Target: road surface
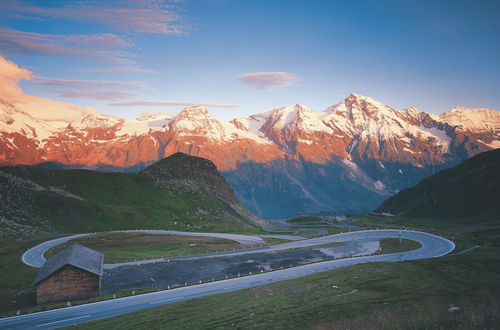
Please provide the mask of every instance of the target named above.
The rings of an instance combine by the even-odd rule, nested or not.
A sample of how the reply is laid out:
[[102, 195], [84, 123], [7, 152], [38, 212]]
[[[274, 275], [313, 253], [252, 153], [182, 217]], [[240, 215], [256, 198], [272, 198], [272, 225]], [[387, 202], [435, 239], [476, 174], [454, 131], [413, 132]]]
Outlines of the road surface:
[[[318, 239], [328, 239], [332, 241], [343, 241], [364, 239], [404, 238], [419, 242], [422, 247], [414, 251], [388, 254], [356, 257], [327, 261], [243, 277], [167, 290], [146, 294], [110, 300], [83, 305], [0, 319], [0, 329], [51, 329], [110, 317], [147, 308], [158, 306], [209, 295], [229, 292], [309, 275], [362, 263], [373, 262], [393, 262], [440, 257], [449, 253], [455, 248], [454, 243], [442, 237], [431, 234], [415, 231], [385, 230], [373, 230], [352, 232], [327, 236]], [[292, 242], [295, 243], [312, 241], [317, 239]]]
[[[113, 231], [107, 233], [141, 233], [153, 235], [168, 235], [191, 236], [197, 236], [219, 238], [235, 241], [241, 244], [268, 244], [264, 239], [259, 236], [218, 233], [208, 233], [186, 232], [159, 230], [129, 230], [125, 231]], [[96, 233], [87, 233], [62, 237], [44, 242], [30, 249], [23, 254], [21, 258], [22, 262], [30, 266], [38, 268], [42, 267], [46, 260], [44, 257], [44, 253], [51, 248], [73, 239], [98, 234]], [[285, 235], [280, 237], [277, 234], [272, 237], [298, 240], [304, 238], [302, 237]], [[156, 259], [149, 262], [156, 262], [161, 261], [164, 259]], [[262, 236], [267, 237], [267, 234]]]

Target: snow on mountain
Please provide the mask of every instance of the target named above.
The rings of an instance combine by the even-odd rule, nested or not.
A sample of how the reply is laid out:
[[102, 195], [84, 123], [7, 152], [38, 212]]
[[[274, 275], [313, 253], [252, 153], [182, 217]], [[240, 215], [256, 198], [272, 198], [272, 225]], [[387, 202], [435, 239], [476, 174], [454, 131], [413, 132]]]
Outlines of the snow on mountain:
[[174, 115], [168, 114], [164, 114], [160, 115], [150, 115], [137, 118], [133, 119], [129, 119], [125, 120], [124, 125], [117, 132], [117, 136], [137, 136], [150, 133], [157, 131], [164, 131], [167, 127]]
[[36, 140], [36, 143], [43, 144], [43, 141], [58, 131], [58, 130], [47, 123], [36, 119], [27, 113], [22, 111], [11, 104], [0, 99], [0, 133], [5, 133], [12, 134], [17, 133], [24, 137]]
[[500, 112], [484, 108], [473, 109], [462, 107], [455, 107], [450, 111], [440, 115], [441, 120], [458, 127], [461, 131], [468, 131], [475, 134], [481, 142], [492, 148], [500, 148]]
[[[457, 108], [440, 116], [431, 115], [413, 107], [397, 110], [366, 96], [351, 94], [341, 102], [322, 111], [316, 112], [299, 104], [271, 109], [265, 112], [224, 122], [215, 118], [202, 106], [185, 107], [178, 115], [153, 115], [127, 120], [104, 114], [87, 115], [73, 122], [64, 129], [57, 129], [32, 117], [9, 104], [1, 103], [0, 120], [0, 131], [6, 133], [17, 132], [26, 138], [32, 138], [42, 148], [44, 141], [51, 141], [51, 151], [59, 148], [63, 140], [71, 145], [97, 143], [105, 147], [119, 148], [120, 157], [114, 156], [105, 162], [116, 163], [116, 158], [126, 162], [133, 158], [125, 148], [159, 148], [165, 141], [169, 141], [164, 150], [147, 150], [148, 160], [155, 154], [171, 153], [179, 148], [186, 152], [203, 153], [207, 157], [214, 153], [214, 158], [223, 156], [231, 160], [223, 166], [235, 166], [241, 160], [264, 161], [276, 158], [304, 159], [324, 164], [334, 156], [344, 159], [372, 159], [408, 163], [418, 166], [443, 162], [452, 145], [460, 146], [470, 142], [462, 137], [456, 142], [454, 125], [460, 125], [459, 129], [469, 131], [476, 136], [476, 140], [491, 148], [500, 147], [500, 119], [498, 112], [490, 110]], [[109, 157], [104, 149], [99, 151], [99, 157]], [[92, 160], [92, 150], [86, 150], [88, 161]], [[39, 154], [46, 154], [48, 150], [41, 150]], [[60, 150], [56, 157], [62, 157]], [[263, 155], [264, 148], [268, 154]], [[217, 149], [225, 151], [217, 153]]]
[[204, 106], [192, 106], [190, 107], [186, 107], [170, 121], [169, 128], [179, 136], [196, 136], [205, 137], [217, 141], [225, 139], [225, 132], [222, 123], [210, 114]]
[[456, 108], [440, 116], [429, 114], [413, 107], [397, 110], [366, 96], [351, 94], [340, 103], [318, 112], [298, 104], [270, 109], [265, 112], [224, 122], [215, 118], [202, 106], [186, 107], [176, 115], [151, 115], [133, 119], [124, 119], [107, 115], [87, 115], [61, 128], [56, 128], [43, 121], [36, 120], [22, 110], [0, 100], [0, 164], [35, 164], [50, 161], [76, 167], [104, 170], [139, 170], [160, 159], [179, 151], [212, 160], [228, 179], [243, 203], [252, 210], [265, 217], [283, 217], [306, 213], [333, 214], [364, 212], [375, 207], [390, 194], [415, 184], [423, 178], [481, 152], [500, 147], [500, 126], [499, 113], [493, 110]]
[[248, 139], [260, 144], [266, 144], [271, 143], [253, 130], [249, 129], [242, 124], [234, 121], [228, 122], [220, 121], [211, 115], [204, 106], [193, 106], [185, 108], [177, 115], [171, 119], [168, 125], [169, 129], [177, 136], [182, 137], [203, 137], [214, 141], [223, 142], [228, 142], [243, 139]]
[[91, 129], [108, 129], [115, 126], [119, 125], [123, 125], [124, 120], [117, 117], [112, 116], [103, 114], [91, 114], [84, 116], [73, 122], [68, 126], [69, 129], [83, 131]]
[[487, 132], [496, 133], [500, 133], [500, 112], [484, 108], [473, 109], [462, 107], [454, 107], [451, 111], [441, 114], [440, 117], [443, 121], [455, 126], [459, 126], [461, 129], [470, 131], [474, 133], [482, 133]]

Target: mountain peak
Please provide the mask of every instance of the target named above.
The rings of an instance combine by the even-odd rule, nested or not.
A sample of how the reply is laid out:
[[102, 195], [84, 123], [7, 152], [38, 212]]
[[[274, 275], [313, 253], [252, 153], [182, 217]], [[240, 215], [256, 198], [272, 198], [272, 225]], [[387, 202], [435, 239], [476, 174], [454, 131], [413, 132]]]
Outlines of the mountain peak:
[[230, 204], [239, 204], [231, 188], [225, 179], [219, 173], [216, 166], [211, 160], [186, 154], [181, 152], [177, 152], [151, 165], [141, 172], [151, 177], [158, 182], [165, 182], [169, 180], [176, 179], [191, 180], [208, 191], [212, 192], [217, 196]]
[[362, 107], [366, 107], [367, 104], [371, 105], [378, 108], [386, 108], [388, 107], [384, 104], [370, 97], [354, 93], [352, 93], [346, 97], [346, 99], [340, 103], [343, 103], [353, 105], [357, 105]]
[[341, 114], [346, 117], [352, 122], [361, 120], [364, 121], [368, 118], [376, 116], [382, 112], [388, 114], [388, 112], [392, 112], [393, 109], [388, 106], [369, 97], [353, 93], [352, 93], [343, 100], [343, 101], [331, 107], [327, 108], [325, 112], [330, 113], [336, 113]]
[[171, 129], [181, 136], [202, 136], [207, 137], [213, 140], [223, 140], [225, 137], [225, 131], [222, 123], [210, 114], [204, 106], [198, 105], [200, 106], [194, 106], [186, 107], [176, 116], [172, 120], [169, 125]]
[[67, 128], [80, 130], [91, 129], [97, 129], [95, 128], [102, 129], [109, 128], [115, 126], [119, 124], [123, 124], [124, 120], [110, 115], [100, 114], [90, 114], [82, 117], [71, 123]]
[[210, 114], [204, 105], [195, 105], [193, 106], [188, 106], [183, 108], [179, 114], [186, 114], [202, 116], [210, 116]]
[[459, 106], [454, 108], [448, 112], [444, 113], [439, 116], [442, 120], [453, 126], [457, 126], [464, 130], [477, 133], [491, 132], [494, 136], [498, 137], [500, 134], [500, 112], [494, 110], [483, 108], [472, 109]]

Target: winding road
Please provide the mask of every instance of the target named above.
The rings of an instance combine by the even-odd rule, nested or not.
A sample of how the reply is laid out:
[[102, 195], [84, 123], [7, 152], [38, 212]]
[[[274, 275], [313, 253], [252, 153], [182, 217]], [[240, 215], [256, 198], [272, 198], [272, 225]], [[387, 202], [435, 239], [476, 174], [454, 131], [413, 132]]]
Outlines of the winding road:
[[[30, 314], [0, 319], [0, 329], [51, 329], [110, 317], [147, 308], [163, 305], [208, 295], [229, 292], [328, 271], [357, 264], [371, 262], [397, 262], [401, 261], [434, 258], [446, 255], [455, 248], [454, 243], [442, 237], [427, 233], [417, 231], [399, 230], [371, 230], [369, 231], [356, 231], [275, 245], [267, 248], [289, 248], [313, 246], [330, 242], [346, 242], [356, 240], [380, 240], [386, 238], [403, 238], [417, 241], [422, 245], [419, 249], [406, 252], [376, 255], [353, 257], [327, 261], [310, 264], [248, 276], [178, 288], [174, 289], [110, 300]], [[29, 257], [23, 256], [23, 261]], [[237, 251], [237, 253], [244, 253], [244, 251]], [[83, 235], [72, 235], [78, 237]]]

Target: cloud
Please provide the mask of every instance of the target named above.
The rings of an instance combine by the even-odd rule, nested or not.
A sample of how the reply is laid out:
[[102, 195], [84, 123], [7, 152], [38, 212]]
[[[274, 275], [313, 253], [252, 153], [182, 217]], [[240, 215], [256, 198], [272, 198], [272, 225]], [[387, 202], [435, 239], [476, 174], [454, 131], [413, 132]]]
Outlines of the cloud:
[[103, 68], [80, 68], [74, 69], [74, 71], [79, 72], [103, 73], [128, 73], [126, 74], [133, 73], [157, 73], [159, 72], [151, 69], [141, 67], [137, 65], [121, 65], [119, 66], [115, 66]]
[[48, 121], [61, 122], [69, 123], [87, 114], [96, 113], [96, 110], [92, 108], [82, 108], [75, 105], [59, 102], [36, 96], [25, 94], [18, 85], [19, 80], [34, 78], [31, 72], [0, 56], [0, 99], [8, 102], [28, 113], [35, 118]]
[[115, 34], [109, 33], [104, 33], [100, 34], [88, 34], [68, 35], [64, 35], [60, 37], [67, 42], [91, 46], [109, 48], [121, 48], [133, 46], [135, 44], [131, 41], [123, 38]]
[[84, 98], [111, 101], [116, 101], [134, 97], [137, 96], [137, 91], [146, 89], [144, 83], [139, 81], [130, 81], [125, 82], [121, 81], [93, 80], [73, 80], [54, 78], [47, 78], [39, 77], [34, 81], [37, 85], [46, 86], [50, 91], [55, 91], [57, 96], [62, 97]]
[[120, 31], [157, 34], [180, 34], [185, 33], [188, 29], [187, 25], [182, 24], [183, 17], [181, 14], [183, 11], [180, 5], [181, 1], [149, 0], [136, 0], [76, 1], [66, 2], [66, 5], [55, 7], [43, 7], [22, 1], [10, 0], [0, 5], [0, 9], [4, 11], [6, 15], [16, 19], [56, 19], [94, 23], [105, 25]]
[[297, 81], [298, 77], [293, 74], [288, 73], [284, 72], [254, 72], [252, 73], [246, 73], [238, 76], [238, 80], [245, 85], [257, 90], [271, 90], [285, 87]]
[[137, 56], [133, 54], [122, 50], [113, 49], [118, 45], [124, 46], [130, 43], [116, 35], [110, 34], [74, 35], [58, 35], [48, 34], [46, 35], [32, 32], [28, 32], [5, 28], [0, 28], [0, 50], [5, 55], [23, 54], [24, 55], [53, 55], [70, 57], [110, 64], [130, 66], [135, 65], [135, 61], [129, 58]]
[[205, 106], [209, 107], [228, 108], [236, 108], [242, 105], [234, 104], [210, 103], [199, 102], [177, 101], [134, 101], [132, 102], [121, 102], [109, 103], [109, 105], [114, 106]]

